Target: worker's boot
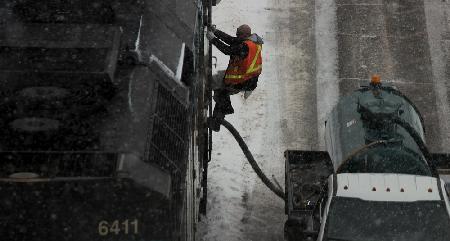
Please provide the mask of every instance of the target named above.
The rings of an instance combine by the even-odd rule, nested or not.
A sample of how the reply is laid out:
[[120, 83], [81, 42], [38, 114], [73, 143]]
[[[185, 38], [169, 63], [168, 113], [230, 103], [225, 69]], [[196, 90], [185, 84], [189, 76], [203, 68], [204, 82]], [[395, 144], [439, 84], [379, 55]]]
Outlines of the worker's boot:
[[217, 117], [209, 117], [207, 120], [208, 128], [209, 128], [214, 131], [217, 132], [221, 131], [220, 130], [220, 125], [221, 125], [220, 123], [222, 119], [223, 121], [223, 118], [221, 119]]
[[213, 131], [217, 132], [220, 131], [220, 121], [219, 123], [215, 117], [208, 117], [207, 122], [209, 130], [210, 128]]
[[216, 132], [220, 131], [221, 120], [222, 122], [223, 118], [224, 120], [225, 114], [220, 111], [219, 111], [216, 109], [215, 109], [212, 117], [209, 117], [207, 121], [208, 127], [212, 130]]

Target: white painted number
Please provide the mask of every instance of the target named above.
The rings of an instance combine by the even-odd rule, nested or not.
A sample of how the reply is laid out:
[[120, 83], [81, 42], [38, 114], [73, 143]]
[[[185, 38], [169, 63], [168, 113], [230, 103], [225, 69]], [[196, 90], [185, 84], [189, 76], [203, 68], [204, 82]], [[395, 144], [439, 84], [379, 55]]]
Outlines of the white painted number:
[[134, 233], [137, 234], [138, 232], [138, 220], [136, 219], [132, 222], [131, 223], [131, 224], [134, 228]]
[[98, 234], [101, 236], [105, 236], [111, 234], [118, 235], [123, 232], [125, 234], [138, 234], [138, 220], [136, 219], [132, 221], [131, 221], [127, 219], [123, 221], [115, 220], [111, 222], [110, 223], [104, 220], [100, 221], [98, 225]]
[[119, 222], [120, 221], [116, 220], [114, 221], [113, 221], [111, 226], [110, 228], [110, 232], [116, 234], [114, 235], [118, 235], [120, 233]]
[[124, 233], [127, 234], [128, 234], [129, 230], [129, 220], [125, 220], [122, 224], [124, 225]]
[[100, 221], [98, 227], [98, 231], [99, 235], [104, 236], [106, 236], [107, 235], [109, 230], [108, 227], [108, 223], [105, 221]]

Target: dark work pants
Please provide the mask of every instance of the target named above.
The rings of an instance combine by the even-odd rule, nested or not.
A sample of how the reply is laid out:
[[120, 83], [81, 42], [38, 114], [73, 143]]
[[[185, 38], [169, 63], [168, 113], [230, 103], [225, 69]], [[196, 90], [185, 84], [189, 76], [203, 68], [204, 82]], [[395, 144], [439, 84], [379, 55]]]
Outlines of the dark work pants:
[[234, 110], [231, 104], [230, 95], [238, 93], [241, 91], [253, 91], [257, 87], [258, 77], [247, 80], [245, 83], [234, 85], [228, 86], [214, 91], [214, 99], [216, 103], [215, 108], [214, 106], [213, 116], [221, 118], [225, 115], [234, 113]]
[[224, 88], [223, 89], [219, 89], [214, 92], [214, 99], [216, 103], [214, 108], [213, 115], [214, 117], [218, 117], [234, 113], [234, 110], [231, 104], [230, 95], [234, 94], [235, 93], [228, 89]]

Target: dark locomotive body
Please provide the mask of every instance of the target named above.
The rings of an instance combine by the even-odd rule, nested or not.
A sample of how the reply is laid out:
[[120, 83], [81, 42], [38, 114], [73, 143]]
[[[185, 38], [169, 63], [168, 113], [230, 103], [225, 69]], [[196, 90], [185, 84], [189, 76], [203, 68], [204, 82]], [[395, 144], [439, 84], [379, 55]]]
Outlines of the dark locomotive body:
[[3, 240], [194, 240], [200, 194], [200, 183], [207, 142], [203, 129], [206, 108], [204, 103], [207, 73], [206, 67], [208, 54], [203, 41], [203, 23], [207, 8], [201, 1], [99, 0], [53, 0], [49, 1], [11, 0], [0, 3], [0, 111], [0, 231]]

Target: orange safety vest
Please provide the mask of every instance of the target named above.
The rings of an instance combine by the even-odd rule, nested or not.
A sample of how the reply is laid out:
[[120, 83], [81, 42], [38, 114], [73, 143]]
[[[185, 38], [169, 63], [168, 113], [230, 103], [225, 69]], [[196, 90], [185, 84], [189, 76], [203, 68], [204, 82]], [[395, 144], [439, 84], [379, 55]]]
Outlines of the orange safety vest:
[[243, 59], [238, 56], [232, 56], [229, 63], [228, 67], [225, 73], [224, 81], [226, 85], [234, 85], [243, 83], [252, 78], [256, 77], [260, 75], [262, 71], [262, 45], [254, 42], [250, 40], [246, 40], [244, 43], [248, 46], [249, 51], [247, 57]]

